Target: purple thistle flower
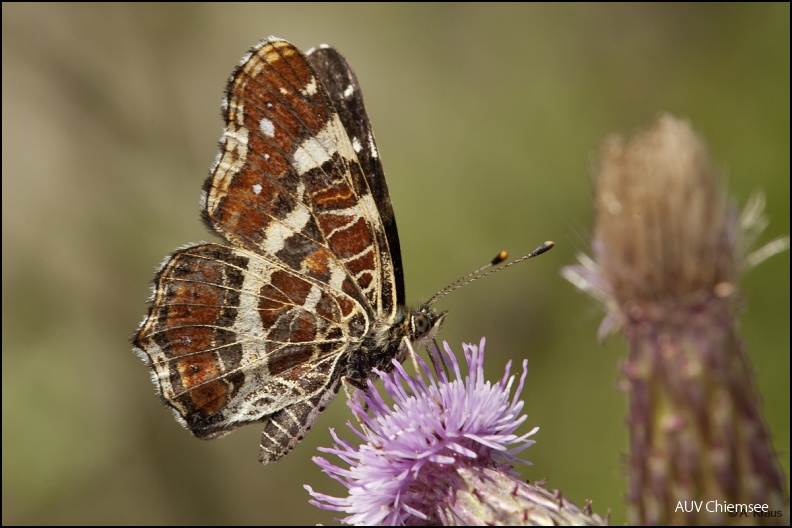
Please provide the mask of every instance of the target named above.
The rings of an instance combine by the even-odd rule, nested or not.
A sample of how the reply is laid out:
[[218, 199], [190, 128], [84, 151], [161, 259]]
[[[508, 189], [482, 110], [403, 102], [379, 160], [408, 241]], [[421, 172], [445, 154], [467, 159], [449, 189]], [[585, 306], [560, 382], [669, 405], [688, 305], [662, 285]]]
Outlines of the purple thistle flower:
[[[348, 404], [362, 427], [349, 426], [364, 442], [359, 448], [341, 439], [331, 430], [335, 443], [334, 448], [319, 448], [323, 452], [339, 456], [350, 468], [342, 468], [321, 457], [312, 459], [327, 474], [349, 489], [348, 497], [335, 497], [316, 492], [305, 486], [314, 499], [310, 503], [321, 508], [349, 513], [341, 522], [358, 525], [438, 524], [481, 524], [505, 519], [527, 521], [533, 510], [556, 519], [580, 511], [560, 497], [519, 480], [512, 469], [514, 463], [531, 464], [515, 455], [535, 442], [529, 439], [539, 427], [519, 436], [514, 433], [527, 417], [522, 411], [524, 404], [519, 398], [527, 372], [527, 361], [523, 361], [523, 372], [512, 397], [511, 393], [515, 379], [509, 362], [501, 379], [494, 383], [484, 380], [483, 361], [484, 338], [479, 345], [463, 345], [468, 372], [464, 376], [451, 348], [444, 342], [445, 354], [435, 351], [434, 372], [418, 357], [419, 372], [412, 378], [396, 360], [392, 374], [377, 371], [394, 405], [389, 406], [370, 380], [367, 391], [357, 391]], [[586, 510], [579, 522], [603, 521]], [[548, 514], [546, 504], [550, 504], [552, 512]]]
[[483, 364], [484, 338], [479, 346], [463, 345], [469, 373], [464, 376], [449, 345], [444, 342], [445, 354], [436, 354], [454, 378], [448, 379], [447, 374], [436, 370], [433, 376], [428, 366], [418, 357], [421, 372], [412, 378], [396, 360], [392, 375], [377, 371], [394, 403], [390, 409], [370, 380], [368, 391], [357, 391], [348, 404], [366, 431], [361, 431], [350, 422], [349, 427], [366, 442], [358, 448], [341, 439], [331, 430], [336, 445], [332, 448], [319, 448], [324, 452], [336, 455], [350, 465], [350, 469], [344, 469], [318, 456], [313, 460], [329, 475], [349, 488], [348, 498], [332, 497], [306, 488], [315, 499], [311, 503], [322, 508], [351, 513], [343, 521], [350, 524], [398, 524], [431, 522], [432, 512], [427, 511], [427, 502], [436, 500], [457, 483], [457, 470], [464, 465], [509, 470], [514, 462], [530, 463], [517, 458], [515, 454], [535, 443], [529, 439], [539, 428], [535, 428], [520, 437], [513, 433], [528, 417], [520, 414], [524, 404], [519, 398], [527, 372], [527, 361], [523, 361], [523, 372], [514, 396], [510, 395], [515, 376], [510, 374], [511, 363], [507, 364], [503, 378], [494, 384], [484, 379]]

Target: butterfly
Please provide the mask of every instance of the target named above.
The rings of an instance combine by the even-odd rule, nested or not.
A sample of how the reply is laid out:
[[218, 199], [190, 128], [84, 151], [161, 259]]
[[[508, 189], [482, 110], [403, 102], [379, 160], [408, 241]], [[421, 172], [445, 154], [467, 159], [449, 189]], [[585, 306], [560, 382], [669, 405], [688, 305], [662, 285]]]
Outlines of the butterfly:
[[187, 245], [166, 258], [155, 277], [149, 311], [132, 340], [134, 349], [150, 368], [157, 392], [179, 422], [199, 438], [218, 438], [249, 422], [264, 422], [259, 461], [273, 463], [295, 448], [345, 382], [362, 389], [375, 370], [392, 371], [392, 359], [404, 360], [410, 347], [419, 348], [434, 338], [446, 315], [425, 304], [407, 309], [398, 232], [380, 158], [355, 74], [339, 52], [325, 45], [303, 53], [286, 40], [270, 37], [253, 46], [231, 75], [221, 109], [226, 125], [213, 166], [202, 190], [202, 215], [205, 222], [224, 242]]

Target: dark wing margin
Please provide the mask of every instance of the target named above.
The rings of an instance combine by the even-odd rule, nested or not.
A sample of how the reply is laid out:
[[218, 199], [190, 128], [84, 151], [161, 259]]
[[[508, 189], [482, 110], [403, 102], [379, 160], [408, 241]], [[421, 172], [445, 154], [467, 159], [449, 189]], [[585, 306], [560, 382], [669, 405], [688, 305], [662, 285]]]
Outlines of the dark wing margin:
[[398, 307], [403, 307], [406, 302], [402, 262], [396, 221], [382, 165], [372, 129], [364, 104], [362, 93], [356, 76], [344, 57], [334, 48], [323, 45], [306, 52], [308, 59], [325, 86], [351, 141], [375, 201], [385, 231], [389, 251], [393, 265], [397, 296], [396, 303]]

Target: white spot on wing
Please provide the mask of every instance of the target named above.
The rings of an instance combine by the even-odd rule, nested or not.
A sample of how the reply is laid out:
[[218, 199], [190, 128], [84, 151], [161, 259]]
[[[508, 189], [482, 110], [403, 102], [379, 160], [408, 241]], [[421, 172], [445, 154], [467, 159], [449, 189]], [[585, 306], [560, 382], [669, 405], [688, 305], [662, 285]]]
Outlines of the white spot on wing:
[[266, 118], [262, 118], [259, 123], [260, 129], [265, 136], [270, 137], [274, 137], [274, 133], [275, 131], [273, 122]]
[[317, 83], [315, 78], [312, 78], [310, 83], [305, 87], [305, 94], [309, 95], [310, 96], [314, 95], [317, 91], [318, 90]]
[[349, 98], [354, 92], [354, 88], [352, 84], [348, 85], [343, 94], [345, 98]]
[[261, 192], [263, 188], [262, 187], [260, 184], [254, 184], [252, 188], [254, 193], [258, 196]]
[[358, 153], [361, 151], [362, 147], [357, 137], [354, 137], [352, 141], [352, 146], [355, 152]]
[[369, 145], [371, 152], [372, 158], [378, 158], [378, 153], [374, 139], [373, 135], [369, 134]]

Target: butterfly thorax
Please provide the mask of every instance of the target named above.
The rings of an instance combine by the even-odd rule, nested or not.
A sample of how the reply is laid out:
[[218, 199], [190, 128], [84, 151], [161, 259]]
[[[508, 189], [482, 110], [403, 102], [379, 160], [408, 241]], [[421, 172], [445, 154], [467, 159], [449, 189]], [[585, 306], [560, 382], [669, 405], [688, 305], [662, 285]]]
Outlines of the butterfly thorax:
[[372, 377], [374, 369], [390, 373], [394, 368], [392, 360], [397, 359], [400, 363], [405, 360], [409, 352], [408, 343], [414, 349], [423, 348], [432, 341], [438, 332], [447, 312], [437, 312], [427, 305], [422, 305], [415, 309], [407, 310], [400, 310], [392, 323], [382, 323], [372, 331], [370, 336], [363, 339], [360, 348], [351, 353], [348, 361], [346, 377], [350, 383], [361, 388], [365, 387], [365, 381]]

